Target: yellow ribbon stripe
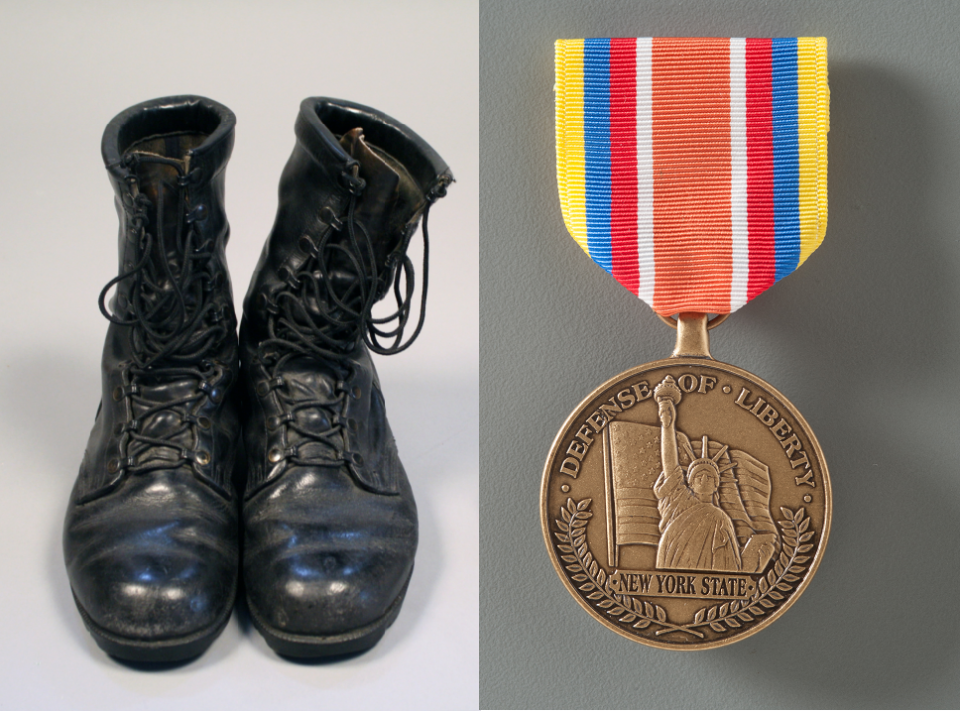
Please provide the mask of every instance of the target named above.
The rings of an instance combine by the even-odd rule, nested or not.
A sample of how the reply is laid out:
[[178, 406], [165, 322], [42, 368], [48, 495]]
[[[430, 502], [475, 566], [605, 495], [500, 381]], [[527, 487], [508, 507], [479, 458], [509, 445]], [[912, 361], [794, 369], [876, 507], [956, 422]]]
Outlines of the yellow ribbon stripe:
[[559, 193], [564, 222], [570, 234], [583, 250], [589, 254], [587, 239], [583, 102], [584, 89], [583, 70], [583, 54], [584, 40], [557, 41], [555, 46], [556, 74], [556, 132]]
[[829, 124], [829, 89], [827, 83], [827, 44], [825, 38], [797, 38], [797, 45], [799, 166], [800, 170], [800, 252], [798, 266], [823, 242], [827, 221], [827, 135]]

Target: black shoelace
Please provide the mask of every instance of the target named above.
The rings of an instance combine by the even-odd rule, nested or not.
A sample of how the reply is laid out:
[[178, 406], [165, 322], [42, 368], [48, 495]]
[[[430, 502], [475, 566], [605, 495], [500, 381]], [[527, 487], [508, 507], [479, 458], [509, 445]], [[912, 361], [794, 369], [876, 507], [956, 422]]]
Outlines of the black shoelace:
[[[130, 153], [123, 160], [132, 173], [138, 163], [157, 163], [174, 167], [178, 172], [177, 191], [178, 215], [175, 241], [179, 270], [170, 266], [163, 237], [164, 201], [162, 180], [156, 208], [157, 237], [147, 229], [150, 199], [140, 192], [136, 177], [130, 177], [131, 189], [135, 193], [130, 238], [138, 243], [139, 261], [106, 284], [97, 300], [102, 314], [114, 324], [130, 327], [133, 361], [120, 364], [123, 385], [113, 389], [113, 399], [126, 401], [125, 421], [116, 426], [121, 456], [107, 463], [111, 474], [121, 469], [133, 473], [177, 467], [190, 462], [202, 467], [210, 463], [210, 453], [198, 449], [199, 431], [211, 428], [210, 419], [199, 414], [207, 398], [216, 403], [223, 397], [223, 366], [207, 358], [227, 333], [227, 316], [213, 297], [213, 290], [222, 283], [223, 275], [214, 261], [215, 239], [201, 236], [192, 223], [204, 216], [205, 207], [199, 206], [186, 215], [186, 189], [194, 173], [186, 173], [180, 161], [150, 154]], [[109, 313], [104, 302], [111, 287], [132, 278], [125, 307], [127, 318]], [[173, 398], [151, 390], [187, 379], [197, 381], [188, 394]], [[166, 419], [161, 427], [156, 418], [169, 411], [178, 417]], [[179, 425], [169, 426], [172, 420], [179, 420]]]
[[[371, 351], [384, 355], [396, 354], [408, 348], [421, 332], [424, 321], [428, 282], [429, 246], [428, 220], [430, 205], [446, 193], [441, 185], [429, 197], [423, 214], [422, 235], [424, 248], [419, 320], [412, 335], [403, 343], [403, 335], [411, 314], [415, 284], [414, 266], [406, 253], [409, 239], [388, 256], [385, 267], [395, 273], [391, 287], [396, 303], [395, 312], [377, 319], [371, 313], [378, 299], [379, 275], [371, 237], [355, 217], [356, 206], [365, 186], [355, 163], [342, 177], [350, 196], [345, 218], [339, 220], [317, 241], [306, 246], [310, 256], [294, 274], [284, 274], [286, 287], [266, 301], [269, 337], [258, 345], [258, 358], [269, 370], [270, 379], [263, 387], [275, 391], [283, 412], [269, 423], [273, 428], [284, 426], [298, 433], [304, 440], [283, 450], [271, 450], [267, 457], [274, 463], [284, 459], [301, 465], [314, 461], [300, 456], [299, 445], [311, 441], [320, 442], [336, 452], [338, 461], [346, 460], [337, 438], [343, 428], [356, 425], [341, 416], [345, 397], [360, 395], [347, 385], [354, 375], [348, 355], [362, 340]], [[336, 387], [331, 398], [302, 398], [281, 393], [283, 365], [300, 356], [316, 361], [336, 378]], [[321, 410], [322, 432], [307, 430], [297, 424], [296, 412], [312, 408]], [[339, 274], [348, 271], [350, 279], [334, 276], [334, 264]], [[394, 339], [392, 344], [383, 346], [381, 339]], [[358, 454], [353, 454], [353, 463], [362, 464]], [[392, 329], [383, 326], [396, 321]], [[346, 239], [340, 238], [346, 229]]]

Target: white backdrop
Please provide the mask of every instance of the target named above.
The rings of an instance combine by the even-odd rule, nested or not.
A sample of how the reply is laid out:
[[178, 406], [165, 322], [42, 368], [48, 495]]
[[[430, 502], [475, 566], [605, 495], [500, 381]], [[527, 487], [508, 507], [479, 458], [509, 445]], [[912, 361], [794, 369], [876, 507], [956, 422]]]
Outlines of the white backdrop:
[[[0, 2], [0, 230], [0, 486], [0, 697], [5, 708], [147, 709], [276, 708], [478, 708], [478, 11], [477, 2], [203, 2], [116, 2]], [[116, 273], [116, 215], [99, 152], [102, 129], [117, 112], [142, 100], [179, 93], [204, 94], [230, 107], [238, 115], [235, 150], [227, 171], [227, 211], [232, 233], [227, 253], [238, 308], [275, 213], [278, 178], [294, 144], [293, 125], [301, 99], [315, 94], [347, 99], [376, 107], [412, 127], [449, 163], [458, 181], [432, 211], [430, 293], [427, 323], [416, 346], [399, 356], [376, 359], [394, 432], [418, 500], [422, 539], [414, 574], [402, 613], [379, 645], [365, 655], [334, 664], [294, 664], [275, 656], [243, 615], [237, 615], [207, 653], [194, 663], [161, 672], [134, 671], [106, 657], [87, 634], [71, 599], [60, 547], [62, 518], [99, 399], [99, 357], [107, 324], [95, 305], [100, 288]]]

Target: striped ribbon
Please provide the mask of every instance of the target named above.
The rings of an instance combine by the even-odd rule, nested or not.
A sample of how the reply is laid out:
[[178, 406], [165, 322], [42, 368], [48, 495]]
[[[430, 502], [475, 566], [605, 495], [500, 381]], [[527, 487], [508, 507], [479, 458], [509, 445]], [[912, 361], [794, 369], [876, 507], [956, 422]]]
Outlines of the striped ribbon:
[[564, 221], [571, 235], [596, 262], [662, 316], [685, 312], [730, 313], [800, 266], [823, 240], [827, 215], [827, 141], [829, 103], [825, 38], [731, 39], [617, 38], [556, 41], [556, 121], [558, 182]]

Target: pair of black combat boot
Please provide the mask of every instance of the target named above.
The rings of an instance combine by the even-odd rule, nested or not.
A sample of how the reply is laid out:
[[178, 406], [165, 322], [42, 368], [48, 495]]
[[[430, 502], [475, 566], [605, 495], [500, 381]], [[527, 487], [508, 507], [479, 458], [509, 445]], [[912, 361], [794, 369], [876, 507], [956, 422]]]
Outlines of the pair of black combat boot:
[[[195, 95], [144, 102], [121, 113], [107, 126], [101, 146], [120, 217], [120, 271], [100, 295], [100, 308], [110, 321], [102, 361], [103, 395], [65, 520], [64, 554], [72, 591], [84, 622], [101, 648], [119, 658], [144, 662], [176, 662], [202, 654], [226, 625], [242, 582], [253, 623], [277, 653], [300, 658], [347, 654], [370, 648], [396, 618], [410, 579], [417, 542], [417, 509], [390, 430], [370, 351], [385, 354], [401, 351], [413, 294], [413, 267], [405, 252], [422, 216], [425, 253], [429, 207], [453, 180], [447, 165], [418, 135], [390, 117], [363, 106], [322, 97], [304, 100], [296, 124], [296, 145], [281, 178], [278, 215], [246, 294], [239, 336], [224, 253], [229, 231], [224, 209], [224, 170], [233, 146], [235, 115], [221, 104]], [[373, 317], [372, 306], [391, 291], [398, 304], [392, 319]]]

